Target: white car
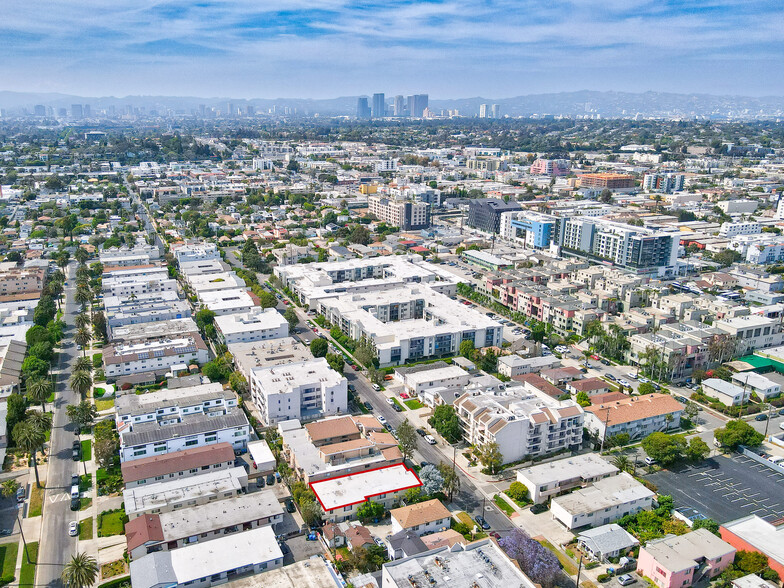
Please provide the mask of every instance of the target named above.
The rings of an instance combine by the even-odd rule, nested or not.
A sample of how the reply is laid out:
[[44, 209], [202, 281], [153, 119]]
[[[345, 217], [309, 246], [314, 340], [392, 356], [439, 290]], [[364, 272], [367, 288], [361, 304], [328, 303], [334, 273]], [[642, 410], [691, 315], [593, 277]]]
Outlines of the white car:
[[78, 522], [72, 520], [69, 524], [69, 536], [74, 537], [78, 534]]
[[395, 403], [394, 399], [390, 398], [387, 398], [386, 400], [389, 405], [394, 405]]
[[376, 418], [379, 422], [380, 424], [385, 425], [387, 421], [386, 420], [382, 415], [377, 415]]
[[372, 386], [374, 390], [379, 391], [381, 390], [381, 388], [378, 384], [374, 383], [373, 382]]
[[630, 372], [625, 375], [633, 380], [635, 380], [637, 379], [637, 375], [633, 372]]
[[646, 383], [650, 382], [650, 380], [644, 377], [640, 376], [638, 379], [639, 382], [642, 383]]
[[617, 381], [619, 385], [626, 387], [630, 387], [631, 385], [629, 382], [624, 379], [618, 379]]
[[436, 445], [436, 440], [430, 435], [428, 434], [424, 436], [425, 441], [431, 445]]

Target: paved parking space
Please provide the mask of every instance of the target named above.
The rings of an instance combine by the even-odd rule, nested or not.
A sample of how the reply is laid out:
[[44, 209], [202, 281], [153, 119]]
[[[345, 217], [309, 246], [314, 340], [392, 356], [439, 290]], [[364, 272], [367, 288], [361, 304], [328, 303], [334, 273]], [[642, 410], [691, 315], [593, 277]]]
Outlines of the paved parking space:
[[720, 523], [755, 514], [768, 521], [784, 517], [784, 475], [777, 472], [740, 454], [729, 457], [719, 456], [706, 460], [700, 464], [659, 471], [646, 477], [658, 488], [659, 493], [672, 495], [677, 507], [692, 507]]

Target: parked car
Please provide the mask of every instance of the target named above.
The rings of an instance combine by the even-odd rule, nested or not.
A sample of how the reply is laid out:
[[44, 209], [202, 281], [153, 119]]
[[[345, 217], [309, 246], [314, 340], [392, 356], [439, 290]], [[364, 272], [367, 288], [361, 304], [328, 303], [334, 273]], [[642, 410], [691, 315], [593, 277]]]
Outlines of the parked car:
[[73, 537], [77, 536], [79, 529], [79, 525], [77, 521], [71, 521], [69, 524], [69, 536]]
[[483, 530], [488, 530], [491, 528], [490, 526], [484, 518], [480, 515], [479, 515], [475, 517], [475, 520], [478, 524]]
[[376, 419], [383, 425], [385, 425], [387, 421], [386, 420], [382, 415], [376, 415]]
[[603, 365], [608, 366], [612, 365], [611, 364], [611, 362], [609, 360], [605, 359], [601, 359], [600, 361]]
[[73, 511], [78, 511], [80, 507], [80, 498], [76, 497], [77, 498], [72, 498], [70, 504], [70, 510]]
[[383, 540], [377, 537], [374, 537], [373, 539], [376, 545], [386, 550], [386, 545], [383, 541]]
[[25, 501], [26, 497], [26, 491], [24, 486], [18, 488], [16, 495], [16, 499], [18, 503], [22, 503]]
[[12, 534], [13, 532], [13, 530], [12, 529], [4, 528], [5, 529], [0, 529], [0, 536], [8, 536]]
[[267, 485], [271, 486], [275, 484], [275, 477], [273, 474], [269, 474], [266, 478], [265, 481]]
[[296, 507], [292, 498], [288, 497], [285, 501], [285, 507], [287, 512], [289, 513], [293, 513], [296, 511]]
[[395, 400], [391, 398], [387, 398], [386, 400], [389, 405], [394, 406], [396, 405]]
[[72, 486], [77, 485], [77, 487], [80, 483], [80, 477], [78, 474], [74, 474], [73, 476], [72, 474], [71, 484]]
[[648, 456], [646, 456], [644, 460], [645, 464], [649, 466], [654, 465], [657, 463], [659, 463], [655, 459]]
[[371, 403], [366, 401], [366, 402], [363, 403], [364, 407], [369, 411], [373, 411], [373, 407]]
[[434, 437], [428, 434], [427, 433], [424, 437], [425, 441], [429, 444], [432, 445], [436, 445], [437, 443]]
[[402, 412], [403, 409], [402, 409], [400, 405], [395, 403], [395, 404], [392, 405], [393, 410], [394, 410], [397, 412]]
[[420, 428], [416, 428], [416, 433], [420, 435], [421, 437], [425, 437], [427, 435], [426, 431]]
[[628, 377], [633, 380], [635, 380], [637, 379], [637, 375], [633, 372], [629, 372], [625, 375]]
[[260, 488], [265, 488], [266, 486], [266, 484], [263, 476], [261, 476], [257, 478], [257, 486]]
[[609, 373], [608, 373], [604, 375], [608, 380], [615, 381], [616, 381], [616, 378], [613, 374]]
[[636, 582], [636, 579], [632, 576], [628, 574], [624, 574], [620, 576], [618, 576], [618, 583], [622, 586], [626, 586], [632, 584]]
[[316, 541], [317, 539], [317, 534], [314, 532], [310, 532], [306, 537], [306, 541]]
[[642, 383], [649, 383], [650, 381], [649, 379], [642, 376], [641, 375], [638, 379], [639, 382]]
[[768, 418], [767, 414], [762, 413], [755, 415], [755, 420], [758, 421], [764, 421], [768, 420]]
[[381, 389], [381, 388], [378, 384], [374, 383], [373, 382], [372, 386], [375, 391], [380, 391]]

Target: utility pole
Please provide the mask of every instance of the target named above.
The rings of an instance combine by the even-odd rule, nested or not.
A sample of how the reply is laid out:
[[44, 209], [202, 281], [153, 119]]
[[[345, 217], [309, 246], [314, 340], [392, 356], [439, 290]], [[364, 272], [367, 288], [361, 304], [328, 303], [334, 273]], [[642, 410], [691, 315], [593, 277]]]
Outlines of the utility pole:
[[27, 564], [32, 564], [29, 553], [26, 541], [23, 533], [23, 529], [22, 520], [20, 516], [20, 512], [24, 507], [24, 503], [22, 503], [17, 505], [17, 518], [19, 522], [20, 532], [21, 538], [22, 536], [23, 547], [27, 560]]
[[576, 588], [580, 588], [580, 583], [579, 585], [580, 579], [583, 560], [583, 555], [581, 552], [580, 556], [576, 581]]
[[603, 449], [607, 435], [607, 431], [609, 418], [610, 407], [606, 407], [606, 415], [604, 425], [604, 430], [600, 449], [600, 453], [603, 452]]

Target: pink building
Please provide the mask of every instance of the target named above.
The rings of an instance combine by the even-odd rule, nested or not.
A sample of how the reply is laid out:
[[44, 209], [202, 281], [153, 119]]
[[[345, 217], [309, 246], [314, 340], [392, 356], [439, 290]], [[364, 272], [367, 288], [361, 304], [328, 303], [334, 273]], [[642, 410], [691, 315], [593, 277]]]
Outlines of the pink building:
[[537, 175], [560, 176], [568, 175], [570, 168], [570, 162], [567, 160], [560, 160], [536, 159], [530, 169], [530, 175]]
[[638, 573], [649, 578], [660, 588], [682, 588], [690, 586], [703, 579], [711, 579], [719, 575], [733, 562], [736, 549], [704, 528], [679, 536], [669, 536], [648, 542], [640, 551], [637, 566]]

